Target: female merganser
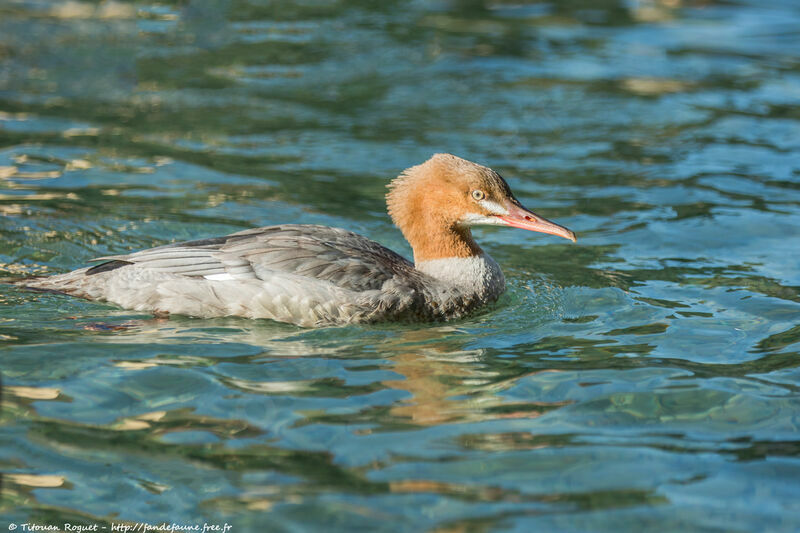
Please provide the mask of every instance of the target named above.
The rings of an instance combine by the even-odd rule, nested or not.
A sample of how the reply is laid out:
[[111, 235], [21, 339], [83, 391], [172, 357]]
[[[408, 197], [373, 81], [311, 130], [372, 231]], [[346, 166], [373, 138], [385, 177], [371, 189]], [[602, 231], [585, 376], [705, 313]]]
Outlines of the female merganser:
[[474, 241], [469, 228], [474, 225], [503, 225], [556, 235], [575, 241], [575, 233], [527, 210], [516, 200], [504, 179], [494, 170], [448, 154], [436, 154], [423, 164], [409, 168], [389, 184], [387, 203], [390, 217], [413, 248], [414, 264], [376, 242], [348, 231], [316, 225], [287, 224], [246, 230], [222, 237], [172, 244], [124, 255], [97, 258], [102, 264], [59, 275], [17, 281], [17, 285], [114, 303], [124, 308], [164, 315], [177, 314], [204, 317], [236, 316], [271, 319], [307, 327], [383, 321], [456, 319], [498, 298], [506, 283], [499, 267]]

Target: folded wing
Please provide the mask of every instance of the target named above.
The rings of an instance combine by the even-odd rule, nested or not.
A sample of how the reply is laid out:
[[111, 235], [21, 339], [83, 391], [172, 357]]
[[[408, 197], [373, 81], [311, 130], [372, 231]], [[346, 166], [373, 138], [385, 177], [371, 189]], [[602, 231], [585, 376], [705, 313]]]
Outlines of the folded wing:
[[86, 271], [89, 276], [132, 265], [154, 271], [192, 278], [202, 278], [212, 280], [272, 280], [276, 274], [284, 273], [328, 282], [340, 288], [355, 291], [379, 290], [383, 284], [399, 275], [410, 280], [420, 276], [411, 263], [401, 256], [375, 242], [346, 230], [313, 225], [279, 225], [248, 230], [223, 237], [172, 244], [124, 255], [103, 257], [94, 260], [104, 262]]

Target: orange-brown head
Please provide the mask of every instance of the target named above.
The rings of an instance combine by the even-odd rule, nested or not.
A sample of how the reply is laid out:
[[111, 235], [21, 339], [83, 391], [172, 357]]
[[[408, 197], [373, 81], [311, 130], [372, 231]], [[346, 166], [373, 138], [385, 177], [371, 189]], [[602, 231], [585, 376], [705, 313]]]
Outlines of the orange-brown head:
[[386, 195], [389, 215], [413, 248], [415, 263], [451, 257], [468, 257], [480, 254], [481, 250], [471, 237], [470, 227], [476, 225], [503, 225], [556, 235], [575, 241], [575, 234], [566, 228], [551, 222], [524, 208], [516, 199], [504, 179], [491, 169], [449, 154], [436, 154], [424, 163], [407, 169], [389, 184], [390, 192]]

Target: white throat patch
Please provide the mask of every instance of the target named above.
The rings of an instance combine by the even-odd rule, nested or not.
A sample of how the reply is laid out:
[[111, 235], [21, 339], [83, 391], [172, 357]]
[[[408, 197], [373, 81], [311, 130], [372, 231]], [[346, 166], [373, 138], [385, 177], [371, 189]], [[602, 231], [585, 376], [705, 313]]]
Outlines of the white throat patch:
[[465, 292], [479, 294], [489, 299], [495, 298], [504, 291], [505, 283], [504, 276], [499, 266], [491, 257], [484, 253], [480, 255], [466, 258], [445, 258], [421, 262], [415, 266], [418, 270], [447, 284], [452, 285]]

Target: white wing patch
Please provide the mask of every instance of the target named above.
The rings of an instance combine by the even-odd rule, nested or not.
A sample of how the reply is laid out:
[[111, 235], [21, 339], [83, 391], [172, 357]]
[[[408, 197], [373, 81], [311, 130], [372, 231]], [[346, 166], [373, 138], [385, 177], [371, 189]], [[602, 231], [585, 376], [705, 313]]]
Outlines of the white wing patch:
[[207, 280], [222, 281], [234, 280], [235, 279], [231, 274], [227, 273], [222, 273], [218, 274], [214, 274], [202, 276]]

